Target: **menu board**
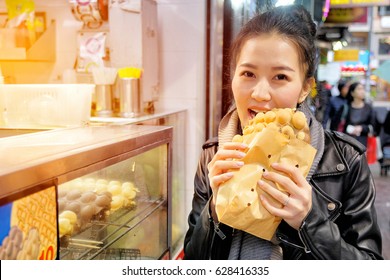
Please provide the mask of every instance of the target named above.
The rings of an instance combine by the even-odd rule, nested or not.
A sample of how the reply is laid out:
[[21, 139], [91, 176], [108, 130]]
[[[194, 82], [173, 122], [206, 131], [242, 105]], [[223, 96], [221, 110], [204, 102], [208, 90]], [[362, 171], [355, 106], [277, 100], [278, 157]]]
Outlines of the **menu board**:
[[0, 206], [0, 239], [1, 243], [0, 250], [0, 260], [52, 260], [57, 258], [57, 222], [56, 199], [56, 191], [54, 186], [24, 197], [7, 204]]

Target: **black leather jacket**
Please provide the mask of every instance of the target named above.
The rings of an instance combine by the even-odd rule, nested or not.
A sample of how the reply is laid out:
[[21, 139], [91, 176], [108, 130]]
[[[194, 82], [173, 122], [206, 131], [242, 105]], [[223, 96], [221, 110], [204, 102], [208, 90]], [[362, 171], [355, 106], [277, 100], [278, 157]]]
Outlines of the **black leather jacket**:
[[[381, 255], [381, 235], [374, 206], [375, 194], [375, 186], [364, 154], [365, 148], [357, 141], [342, 133], [325, 131], [325, 147], [323, 156], [314, 175], [310, 181], [313, 191], [312, 208], [298, 231], [282, 221], [277, 230], [276, 237], [283, 249], [283, 259], [384, 259]], [[219, 231], [214, 229], [214, 225], [209, 213], [209, 203], [212, 193], [209, 186], [207, 165], [217, 150], [218, 142], [209, 140], [204, 146], [195, 177], [195, 190], [192, 210], [188, 218], [189, 228], [185, 237], [184, 244], [185, 259], [227, 259], [231, 244], [233, 229], [220, 223], [219, 228], [227, 238], [222, 239]]]

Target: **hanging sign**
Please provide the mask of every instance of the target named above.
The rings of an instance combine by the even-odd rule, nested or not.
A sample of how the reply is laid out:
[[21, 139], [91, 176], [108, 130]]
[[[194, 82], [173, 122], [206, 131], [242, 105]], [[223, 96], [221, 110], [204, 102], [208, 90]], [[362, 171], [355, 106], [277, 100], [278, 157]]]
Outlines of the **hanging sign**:
[[368, 15], [367, 11], [367, 7], [353, 7], [349, 8], [331, 8], [327, 17], [325, 23], [367, 23]]
[[334, 61], [359, 61], [359, 50], [355, 49], [346, 49], [344, 50], [338, 50], [334, 52]]

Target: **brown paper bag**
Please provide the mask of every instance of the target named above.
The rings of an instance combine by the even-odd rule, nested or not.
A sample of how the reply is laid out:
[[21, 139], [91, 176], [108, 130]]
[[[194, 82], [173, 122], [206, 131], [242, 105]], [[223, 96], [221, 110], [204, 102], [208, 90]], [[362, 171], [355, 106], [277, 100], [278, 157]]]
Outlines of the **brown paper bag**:
[[[261, 194], [274, 201], [274, 199], [262, 191], [257, 185], [258, 180], [262, 179], [262, 175], [265, 170], [274, 170], [269, 166], [275, 162], [287, 162], [295, 166], [300, 169], [306, 178], [317, 151], [310, 144], [298, 139], [289, 139], [284, 135], [275, 129], [266, 127], [260, 132], [256, 134], [249, 145], [249, 149], [243, 160], [245, 164], [242, 168], [234, 172], [233, 178], [221, 185], [219, 188], [216, 200], [216, 211], [219, 221], [234, 228], [242, 230], [256, 236], [267, 240], [271, 240], [282, 218], [271, 215], [262, 205], [260, 199]], [[283, 191], [280, 186], [273, 186], [278, 188]]]

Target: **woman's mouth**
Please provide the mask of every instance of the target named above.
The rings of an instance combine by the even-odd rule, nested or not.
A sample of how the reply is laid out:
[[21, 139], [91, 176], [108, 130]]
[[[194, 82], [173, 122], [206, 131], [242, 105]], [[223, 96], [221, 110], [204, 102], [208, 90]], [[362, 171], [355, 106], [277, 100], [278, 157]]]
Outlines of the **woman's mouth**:
[[258, 112], [251, 109], [248, 109], [248, 114], [251, 120], [252, 119], [256, 116], [256, 115]]
[[248, 109], [249, 120], [250, 119], [252, 119], [260, 112], [264, 110], [260, 110]]

